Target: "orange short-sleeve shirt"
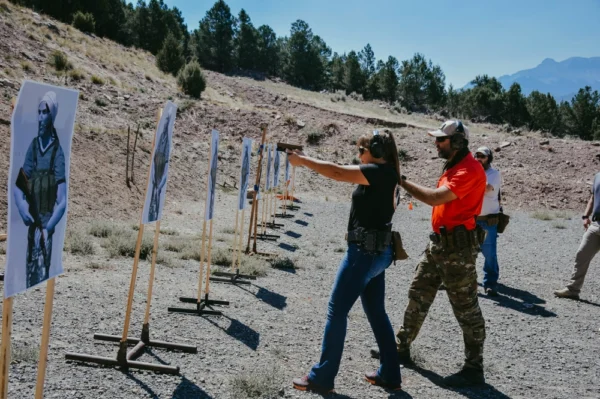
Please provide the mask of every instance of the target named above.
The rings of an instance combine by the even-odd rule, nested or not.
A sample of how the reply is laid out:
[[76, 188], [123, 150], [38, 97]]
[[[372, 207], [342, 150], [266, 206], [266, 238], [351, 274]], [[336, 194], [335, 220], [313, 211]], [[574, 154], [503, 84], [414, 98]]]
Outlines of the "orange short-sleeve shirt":
[[434, 206], [432, 212], [432, 228], [438, 234], [440, 227], [444, 226], [448, 232], [452, 231], [456, 226], [463, 225], [470, 231], [476, 227], [475, 217], [480, 214], [483, 202], [486, 184], [486, 175], [484, 170], [480, 163], [469, 153], [466, 157], [457, 164], [444, 172], [438, 181], [437, 187], [445, 186], [457, 196], [458, 198], [445, 204]]

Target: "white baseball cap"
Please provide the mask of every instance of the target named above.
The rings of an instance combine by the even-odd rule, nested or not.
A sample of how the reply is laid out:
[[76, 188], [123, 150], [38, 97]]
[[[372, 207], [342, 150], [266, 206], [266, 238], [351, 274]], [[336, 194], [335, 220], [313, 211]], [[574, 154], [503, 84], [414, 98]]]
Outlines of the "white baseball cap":
[[428, 134], [433, 137], [448, 137], [452, 136], [456, 134], [460, 134], [464, 135], [465, 139], [468, 140], [469, 138], [469, 132], [467, 127], [463, 125], [463, 123], [459, 120], [448, 120], [442, 124], [439, 130], [433, 131], [429, 131]]
[[486, 156], [487, 157], [489, 157], [492, 152], [488, 147], [484, 146], [482, 146], [477, 149], [475, 153], [480, 153]]

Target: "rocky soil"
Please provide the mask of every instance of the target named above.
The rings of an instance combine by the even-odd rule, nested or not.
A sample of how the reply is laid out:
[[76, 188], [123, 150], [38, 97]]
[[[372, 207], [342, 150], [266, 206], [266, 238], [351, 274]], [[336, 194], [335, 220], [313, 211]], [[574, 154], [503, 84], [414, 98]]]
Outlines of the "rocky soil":
[[[291, 379], [304, 373], [318, 360], [329, 292], [343, 251], [343, 229], [349, 209], [347, 201], [328, 201], [302, 193], [302, 204], [291, 219], [277, 219], [286, 226], [277, 233], [282, 236], [276, 243], [259, 242], [259, 250], [289, 257], [298, 269], [270, 270], [247, 288], [211, 283], [211, 298], [232, 301], [222, 317], [202, 317], [167, 313], [167, 307], [177, 305], [179, 295], [195, 296], [198, 262], [179, 260], [179, 254], [161, 249], [161, 254], [174, 262], [168, 266], [158, 265], [151, 314], [152, 338], [198, 345], [198, 355], [155, 349], [144, 355], [140, 360], [181, 366], [181, 376], [169, 376], [137, 371], [124, 373], [114, 369], [83, 365], [64, 361], [64, 352], [75, 351], [114, 357], [116, 346], [91, 339], [95, 332], [121, 335], [132, 261], [128, 258], [110, 258], [98, 239], [88, 235], [89, 222], [76, 226], [78, 232], [93, 241], [97, 254], [84, 256], [65, 253], [65, 273], [57, 282], [45, 397], [70, 398], [223, 398], [270, 397], [298, 398], [314, 396], [291, 389]], [[393, 396], [364, 382], [361, 374], [378, 366], [367, 351], [376, 344], [359, 303], [352, 309], [340, 375], [335, 382], [339, 396], [358, 399], [391, 397], [438, 398], [599, 398], [600, 362], [595, 354], [600, 350], [600, 326], [597, 315], [600, 303], [597, 261], [592, 266], [582, 295], [583, 301], [559, 300], [551, 292], [565, 284], [582, 231], [579, 220], [561, 215], [544, 222], [525, 213], [515, 212], [506, 233], [498, 239], [501, 276], [500, 297], [479, 296], [486, 323], [485, 369], [488, 385], [479, 389], [453, 391], [440, 387], [440, 378], [459, 369], [463, 353], [462, 338], [445, 293], [440, 291], [413, 350], [421, 370], [403, 370], [404, 392]], [[10, 370], [10, 397], [32, 397], [35, 384], [37, 355], [45, 290], [40, 287], [15, 298], [13, 348], [15, 361]], [[400, 209], [393, 220], [402, 233], [410, 259], [391, 266], [387, 272], [387, 309], [395, 329], [400, 325], [413, 270], [427, 241], [429, 207], [416, 205], [413, 211]], [[200, 206], [192, 204], [182, 215], [168, 208], [162, 226], [183, 236], [200, 232]], [[215, 231], [215, 246], [226, 248], [230, 242], [235, 197], [219, 194]], [[138, 277], [130, 335], [139, 336], [145, 307], [149, 266], [142, 261]], [[171, 236], [161, 235], [161, 243], [167, 243]]]

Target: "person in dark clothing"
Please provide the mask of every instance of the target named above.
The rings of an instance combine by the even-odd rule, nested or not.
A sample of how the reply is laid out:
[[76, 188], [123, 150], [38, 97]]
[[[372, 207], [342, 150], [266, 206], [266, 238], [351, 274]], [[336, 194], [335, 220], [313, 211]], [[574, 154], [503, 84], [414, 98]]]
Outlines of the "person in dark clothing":
[[[35, 199], [35, 210], [31, 208], [34, 204], [29, 204], [23, 192], [16, 184], [13, 188], [13, 194], [18, 211], [25, 225], [29, 227], [26, 261], [26, 287], [28, 288], [48, 279], [51, 264], [52, 248], [52, 239], [56, 225], [61, 221], [66, 209], [66, 190], [65, 157], [56, 132], [54, 125], [58, 111], [58, 104], [55, 92], [48, 92], [43, 97], [38, 107], [38, 132], [28, 148], [23, 166], [23, 171], [28, 179], [28, 189]], [[38, 215], [40, 220], [34, 220], [33, 214]]]
[[361, 165], [343, 166], [309, 157], [298, 151], [288, 152], [288, 158], [293, 167], [304, 166], [326, 177], [340, 181], [357, 184], [353, 194], [347, 233], [348, 249], [341, 263], [333, 286], [329, 304], [320, 360], [306, 376], [292, 380], [295, 389], [325, 394], [333, 391], [335, 378], [339, 370], [347, 328], [347, 316], [359, 296], [382, 355], [379, 369], [364, 376], [371, 384], [394, 390], [401, 390], [401, 374], [396, 352], [394, 332], [385, 310], [385, 270], [392, 263], [391, 222], [396, 206], [396, 188], [400, 181], [398, 151], [392, 134], [375, 131], [358, 139], [358, 148]]

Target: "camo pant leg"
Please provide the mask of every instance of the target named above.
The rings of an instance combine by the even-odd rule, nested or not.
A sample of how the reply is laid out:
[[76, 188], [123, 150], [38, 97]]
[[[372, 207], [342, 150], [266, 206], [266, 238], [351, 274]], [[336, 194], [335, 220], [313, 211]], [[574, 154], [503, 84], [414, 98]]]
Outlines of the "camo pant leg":
[[403, 324], [397, 332], [397, 350], [402, 351], [408, 349], [411, 343], [415, 340], [426, 317], [429, 309], [434, 300], [441, 282], [440, 276], [434, 260], [428, 247], [416, 268], [416, 271], [408, 293], [409, 301], [405, 311]]
[[478, 302], [477, 289], [477, 278], [475, 262], [477, 255], [477, 248], [460, 252], [433, 251], [433, 257], [438, 265], [441, 278], [446, 287], [447, 294], [456, 318], [463, 332], [463, 337], [465, 345], [465, 366], [478, 369], [483, 369], [483, 352], [485, 336], [485, 322]]

